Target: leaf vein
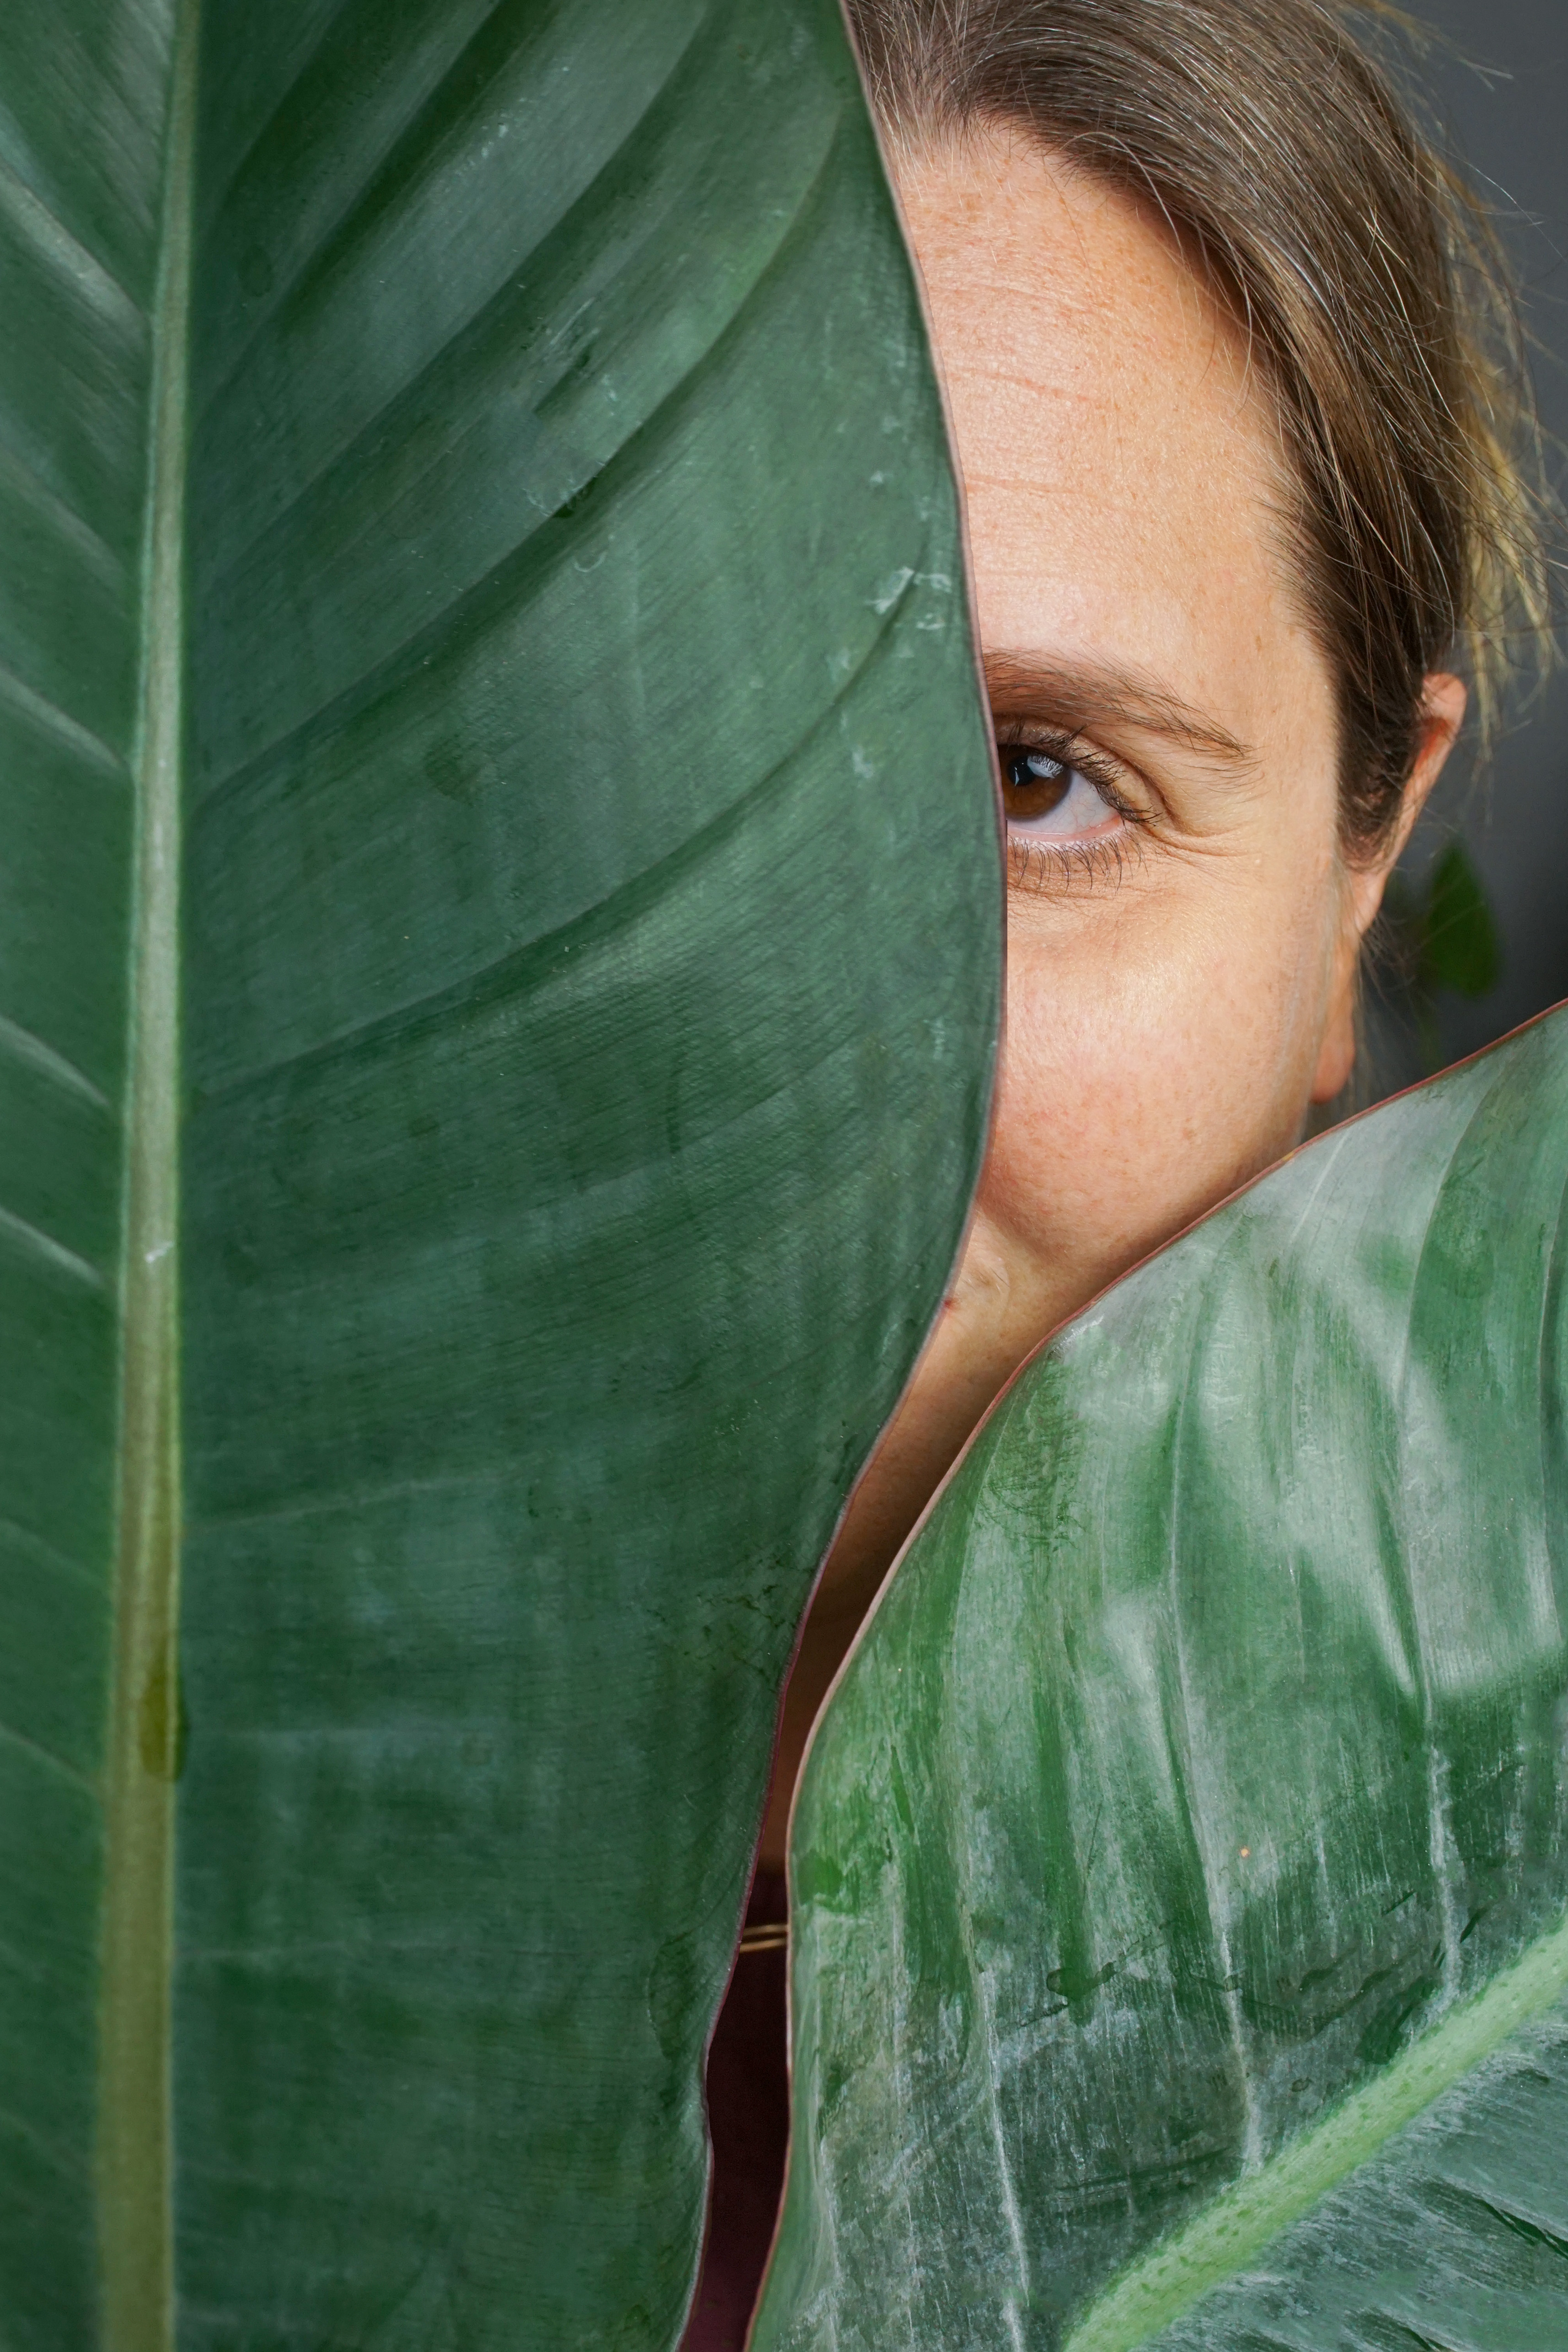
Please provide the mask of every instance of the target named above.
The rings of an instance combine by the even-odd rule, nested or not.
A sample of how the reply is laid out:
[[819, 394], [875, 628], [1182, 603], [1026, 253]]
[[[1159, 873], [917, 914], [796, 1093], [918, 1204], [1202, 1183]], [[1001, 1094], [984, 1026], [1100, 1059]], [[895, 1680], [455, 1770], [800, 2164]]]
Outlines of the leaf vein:
[[0, 1742], [12, 1746], [53, 1770], [91, 1798], [96, 1806], [101, 1804], [101, 1790], [96, 1780], [44, 1744], [0, 1717]]
[[101, 1293], [107, 1287], [102, 1272], [48, 1234], [0, 1205], [0, 1233], [9, 1237], [25, 1254], [42, 1260], [87, 1286]]
[[[337, 727], [419, 667], [429, 667], [444, 650], [444, 642], [468, 623], [476, 608], [498, 593], [515, 593], [515, 574], [524, 567], [523, 603], [536, 591], [526, 572], [538, 529], [552, 518], [541, 514], [527, 531], [474, 578], [464, 583], [410, 635], [381, 654], [355, 677], [336, 688], [326, 701], [207, 783], [191, 807], [204, 815], [214, 802], [287, 753], [299, 740]], [[742, 329], [756, 299], [769, 283], [801, 233], [830, 175], [838, 146], [835, 137], [761, 271], [749, 282], [712, 338], [666, 389], [624, 442], [607, 455], [588, 479], [598, 482], [614, 467], [622, 476], [652, 460], [657, 438], [668, 416], [713, 367], [730, 339]]]
[[75, 1094], [105, 1112], [113, 1110], [108, 1097], [75, 1065], [27, 1029], [0, 1013], [0, 1055], [37, 1072], [65, 1091]]
[[118, 278], [68, 230], [51, 208], [7, 162], [0, 157], [0, 217], [6, 218], [56, 277], [69, 281], [99, 314], [121, 328], [146, 334], [146, 314]]
[[735, 801], [661, 859], [601, 900], [547, 934], [525, 943], [442, 990], [433, 991], [339, 1034], [201, 1091], [203, 1110], [232, 1100], [293, 1070], [325, 1065], [426, 1022], [441, 1023], [472, 1008], [482, 998], [531, 994], [559, 971], [563, 959], [574, 951], [615, 939], [660, 903], [695, 870], [719, 852], [760, 798], [776, 788], [815, 736], [823, 731], [882, 654], [913, 588], [910, 583], [882, 616], [860, 659], [790, 748]]
[[1457, 2006], [1402, 2053], [1377, 2080], [1348, 2096], [1313, 2129], [1290, 2145], [1126, 2268], [1084, 2311], [1066, 2341], [1064, 2352], [1131, 2352], [1207, 2294], [1247, 2271], [1260, 2251], [1329, 2194], [1519, 2031], [1549, 2010], [1568, 1989], [1568, 1924], [1566, 1920], [1544, 1937], [1479, 1994]]
[[129, 781], [128, 763], [110, 746], [62, 707], [44, 695], [0, 659], [0, 701], [6, 701], [57, 741], [71, 749], [95, 768], [112, 772], [119, 781]]

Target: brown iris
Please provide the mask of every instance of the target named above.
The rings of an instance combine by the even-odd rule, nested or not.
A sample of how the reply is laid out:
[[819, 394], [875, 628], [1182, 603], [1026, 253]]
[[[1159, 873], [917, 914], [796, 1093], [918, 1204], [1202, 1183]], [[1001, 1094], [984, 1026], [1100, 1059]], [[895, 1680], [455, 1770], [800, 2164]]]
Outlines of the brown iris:
[[1073, 770], [1043, 752], [1021, 747], [1004, 747], [1000, 753], [1006, 810], [1009, 821], [1026, 822], [1051, 814], [1068, 797], [1073, 780]]

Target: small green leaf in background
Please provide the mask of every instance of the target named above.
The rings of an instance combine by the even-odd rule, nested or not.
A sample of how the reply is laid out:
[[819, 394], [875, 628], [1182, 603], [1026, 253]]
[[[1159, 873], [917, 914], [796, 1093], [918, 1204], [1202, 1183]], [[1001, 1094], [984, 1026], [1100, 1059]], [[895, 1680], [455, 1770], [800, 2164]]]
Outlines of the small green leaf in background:
[[1307, 1149], [1107, 1294], [1046, 1349], [994, 1410], [891, 1583], [816, 1733], [796, 1810], [792, 1859], [794, 2122], [786, 2211], [755, 2337], [758, 2352], [925, 2347], [1084, 2351], [1563, 2352], [1568, 2336], [1568, 1339], [1563, 1266], [1568, 1169], [1568, 1014], [1559, 1014]]
[[1495, 918], [1481, 878], [1462, 839], [1454, 838], [1433, 861], [1424, 883], [1416, 885], [1399, 868], [1391, 875], [1376, 931], [1381, 989], [1397, 1004], [1403, 1003], [1414, 1024], [1421, 1070], [1433, 1076], [1447, 1060], [1437, 1016], [1439, 992], [1447, 989], [1471, 1002], [1485, 998], [1498, 984], [1502, 973], [1502, 950]]
[[915, 288], [835, 0], [68, 0], [0, 10], [0, 2334], [10, 2352], [667, 2351], [694, 2284], [706, 2186], [701, 2066], [738, 1927], [782, 1677], [816, 1564], [941, 1298], [979, 1161], [998, 1011], [1001, 898], [993, 779], [963, 589], [956, 491]]
[[1497, 985], [1501, 974], [1501, 953], [1495, 921], [1483, 885], [1463, 842], [1456, 838], [1446, 846], [1434, 864], [1427, 890], [1418, 973], [1419, 985], [1428, 991], [1445, 987], [1471, 1001], [1484, 997]]

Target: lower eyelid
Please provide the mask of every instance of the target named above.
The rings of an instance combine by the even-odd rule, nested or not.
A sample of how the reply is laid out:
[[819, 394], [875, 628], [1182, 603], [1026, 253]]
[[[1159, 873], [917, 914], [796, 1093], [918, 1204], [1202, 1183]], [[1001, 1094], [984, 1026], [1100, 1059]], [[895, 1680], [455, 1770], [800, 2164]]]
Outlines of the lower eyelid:
[[1124, 877], [1130, 865], [1141, 855], [1144, 846], [1137, 824], [1123, 821], [1113, 833], [1077, 840], [1027, 835], [1009, 827], [1007, 842], [1008, 884], [1041, 891], [1056, 887], [1070, 889], [1075, 882], [1088, 887], [1108, 885], [1114, 887]]

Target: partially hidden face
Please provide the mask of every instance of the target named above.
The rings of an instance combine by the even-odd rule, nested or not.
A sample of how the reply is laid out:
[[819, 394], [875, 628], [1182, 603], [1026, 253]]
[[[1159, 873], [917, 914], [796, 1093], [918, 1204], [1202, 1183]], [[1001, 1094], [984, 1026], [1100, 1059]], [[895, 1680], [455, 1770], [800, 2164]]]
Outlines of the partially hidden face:
[[[1298, 1142], [1311, 1103], [1335, 1096], [1351, 1075], [1355, 964], [1399, 838], [1368, 861], [1341, 852], [1335, 679], [1311, 627], [1292, 550], [1292, 478], [1270, 395], [1234, 326], [1158, 218], [1026, 140], [1001, 128], [903, 159], [897, 184], [924, 287], [967, 499], [973, 591], [996, 727], [1009, 830], [1007, 1024], [992, 1140], [961, 1265], [914, 1382], [854, 1500], [810, 1622], [789, 1717], [802, 1727], [894, 1551], [985, 1408], [1033, 1345], [1119, 1274]], [[1411, 817], [1458, 727], [1464, 689], [1430, 680], [1425, 748], [1406, 801]], [[779, 1775], [791, 1777], [788, 1719]]]

